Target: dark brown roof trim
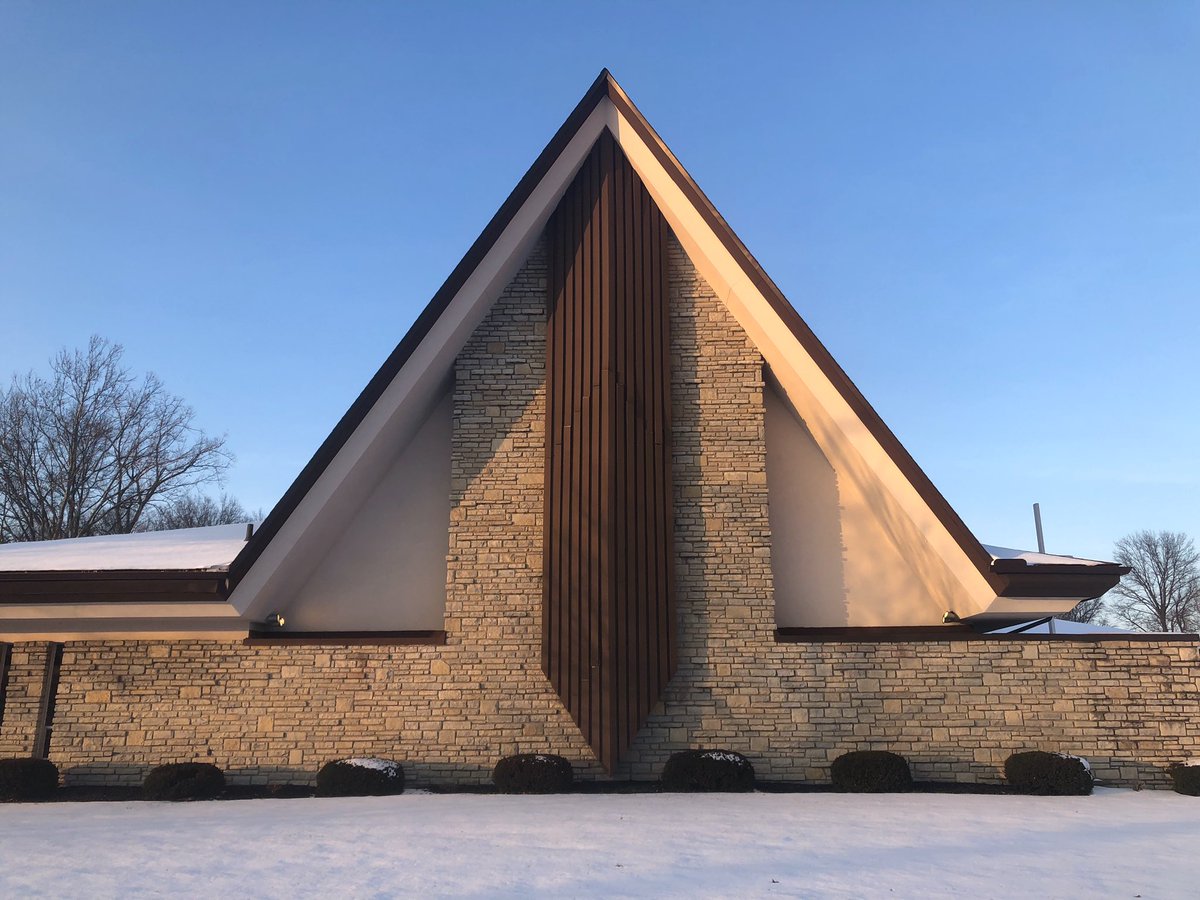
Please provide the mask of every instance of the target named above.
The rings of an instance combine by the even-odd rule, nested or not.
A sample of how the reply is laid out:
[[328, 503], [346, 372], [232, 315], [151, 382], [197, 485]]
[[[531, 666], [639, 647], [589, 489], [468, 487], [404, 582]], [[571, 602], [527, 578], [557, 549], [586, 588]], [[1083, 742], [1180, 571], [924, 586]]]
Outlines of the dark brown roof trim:
[[953, 626], [897, 626], [893, 627], [837, 627], [815, 628], [790, 627], [776, 629], [775, 639], [777, 643], [917, 643], [942, 641], [1067, 642], [1095, 643], [1102, 642], [1144, 642], [1193, 643], [1200, 642], [1200, 634], [1099, 633], [1049, 634], [1016, 633], [1010, 634], [980, 633], [967, 627]]
[[70, 572], [0, 572], [0, 603], [28, 603], [125, 602], [213, 600], [223, 602], [228, 595], [227, 573], [169, 570], [109, 570]]
[[998, 596], [1017, 598], [1059, 597], [1089, 599], [1101, 596], [1116, 585], [1126, 570], [1116, 566], [1117, 571], [1092, 571], [1102, 567], [1063, 567], [1058, 571], [1041, 571], [1043, 567], [1037, 565], [1026, 572], [1017, 571], [1001, 574], [1002, 584], [998, 591]]
[[330, 631], [286, 632], [251, 630], [248, 637], [243, 640], [243, 644], [249, 646], [356, 645], [377, 645], [381, 646], [402, 645], [445, 645], [447, 632], [432, 630], [389, 631]]

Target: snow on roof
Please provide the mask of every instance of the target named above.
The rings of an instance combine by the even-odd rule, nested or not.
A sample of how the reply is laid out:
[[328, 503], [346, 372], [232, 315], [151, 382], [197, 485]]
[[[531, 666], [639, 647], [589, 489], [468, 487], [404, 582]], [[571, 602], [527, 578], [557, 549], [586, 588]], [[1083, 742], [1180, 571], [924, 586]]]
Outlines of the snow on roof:
[[233, 524], [184, 529], [46, 541], [0, 544], [0, 572], [147, 570], [225, 570], [245, 544], [246, 524]]
[[1109, 562], [1063, 555], [1055, 555], [990, 545], [984, 545], [984, 549], [995, 559], [1022, 559], [1029, 565], [1071, 565], [1096, 566], [1113, 565]]

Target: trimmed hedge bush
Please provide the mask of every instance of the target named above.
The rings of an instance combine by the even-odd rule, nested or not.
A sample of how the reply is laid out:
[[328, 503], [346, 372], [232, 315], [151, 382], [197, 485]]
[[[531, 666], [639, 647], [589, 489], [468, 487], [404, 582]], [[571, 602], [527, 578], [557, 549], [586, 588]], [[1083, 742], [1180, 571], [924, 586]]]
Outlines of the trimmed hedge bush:
[[1176, 792], [1184, 795], [1200, 797], [1200, 762], [1178, 765], [1170, 766], [1169, 772]]
[[513, 794], [537, 794], [562, 793], [570, 790], [573, 782], [573, 770], [570, 762], [561, 756], [546, 754], [518, 754], [501, 759], [493, 769], [492, 780], [500, 793]]
[[746, 757], [736, 752], [727, 750], [688, 750], [673, 754], [668, 760], [662, 772], [661, 783], [663, 790], [671, 792], [748, 792], [754, 790], [755, 778], [753, 766]]
[[152, 769], [145, 778], [143, 785], [143, 796], [148, 800], [205, 800], [217, 798], [225, 789], [225, 780], [222, 771], [211, 763], [192, 762], [160, 765]]
[[404, 791], [405, 777], [401, 764], [392, 760], [370, 757], [362, 757], [331, 761], [325, 764], [318, 773], [316, 792], [318, 796], [328, 797], [343, 796], [382, 796], [400, 794]]
[[834, 788], [839, 791], [876, 793], [910, 791], [914, 784], [908, 764], [902, 756], [888, 751], [869, 750], [848, 752], [834, 760], [830, 768], [831, 777]]
[[1009, 783], [1018, 793], [1047, 796], [1070, 796], [1091, 794], [1094, 786], [1094, 778], [1085, 760], [1065, 754], [1041, 751], [1029, 751], [1012, 754], [1006, 761], [1004, 768], [1005, 776]]
[[59, 773], [57, 767], [49, 760], [38, 758], [13, 758], [0, 760], [0, 800], [28, 800], [43, 799], [52, 795], [58, 789]]

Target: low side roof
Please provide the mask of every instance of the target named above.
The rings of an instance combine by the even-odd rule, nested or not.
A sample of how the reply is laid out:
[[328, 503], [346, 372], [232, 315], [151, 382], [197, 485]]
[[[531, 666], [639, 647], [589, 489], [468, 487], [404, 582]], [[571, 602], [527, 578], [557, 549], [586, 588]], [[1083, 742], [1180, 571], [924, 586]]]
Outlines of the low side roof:
[[1000, 570], [1011, 570], [1015, 568], [1055, 566], [1066, 566], [1094, 568], [1099, 567], [1124, 568], [1113, 562], [1064, 555], [1060, 555], [989, 545], [984, 545], [985, 549], [993, 558], [993, 568]]

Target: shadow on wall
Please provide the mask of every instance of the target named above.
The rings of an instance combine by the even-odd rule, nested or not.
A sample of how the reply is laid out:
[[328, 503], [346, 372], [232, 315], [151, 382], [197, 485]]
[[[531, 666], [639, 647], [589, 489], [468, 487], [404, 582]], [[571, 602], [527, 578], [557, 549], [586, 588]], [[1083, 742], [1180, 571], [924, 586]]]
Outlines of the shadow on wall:
[[530, 410], [544, 403], [545, 377], [546, 285], [547, 272], [546, 239], [542, 235], [519, 270], [474, 333], [456, 361], [453, 394], [455, 428], [451, 452], [453, 461], [450, 497], [451, 510], [457, 511], [476, 504], [480, 484], [495, 479], [499, 457], [530, 452], [530, 448], [536, 448], [537, 474], [541, 474], [545, 424], [542, 415], [529, 416]]
[[850, 625], [844, 566], [845, 549], [837, 475], [802, 419], [783, 398], [774, 376], [766, 369], [764, 389], [767, 471], [777, 623], [781, 627], [819, 624], [833, 626]]

